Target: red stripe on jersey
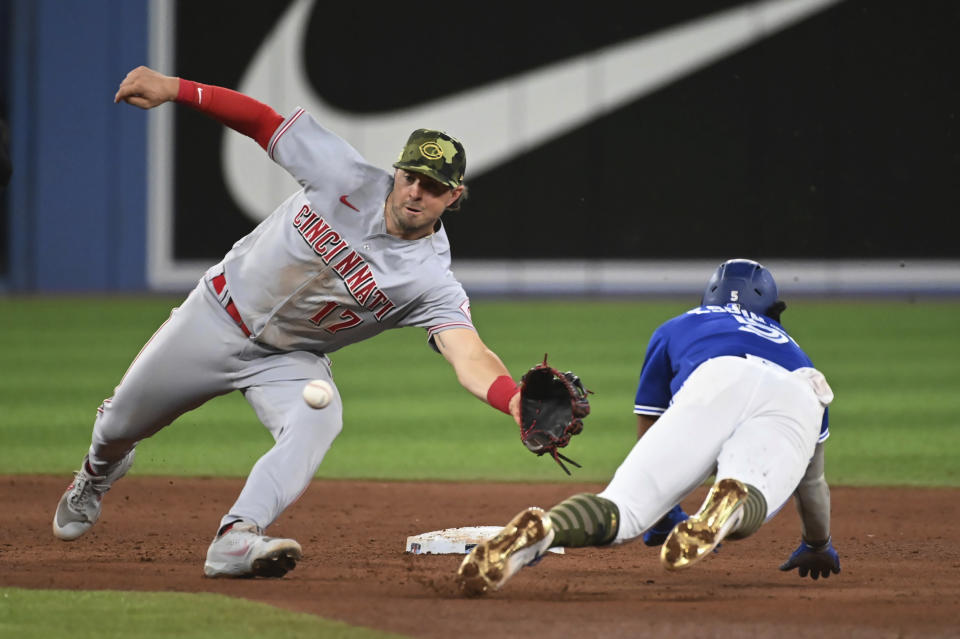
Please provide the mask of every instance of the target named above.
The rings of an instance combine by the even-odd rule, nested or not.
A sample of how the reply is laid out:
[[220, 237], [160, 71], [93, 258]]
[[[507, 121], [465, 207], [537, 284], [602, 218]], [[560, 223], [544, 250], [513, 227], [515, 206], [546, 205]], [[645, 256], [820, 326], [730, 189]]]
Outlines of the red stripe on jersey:
[[472, 324], [464, 322], [452, 322], [433, 326], [428, 329], [428, 335], [431, 336], [440, 331], [451, 328], [459, 327], [471, 329], [475, 329]]
[[298, 109], [285, 125], [284, 125], [282, 129], [278, 131], [272, 142], [267, 149], [268, 154], [271, 159], [274, 159], [273, 156], [275, 149], [277, 143], [282, 136], [305, 111], [302, 109]]

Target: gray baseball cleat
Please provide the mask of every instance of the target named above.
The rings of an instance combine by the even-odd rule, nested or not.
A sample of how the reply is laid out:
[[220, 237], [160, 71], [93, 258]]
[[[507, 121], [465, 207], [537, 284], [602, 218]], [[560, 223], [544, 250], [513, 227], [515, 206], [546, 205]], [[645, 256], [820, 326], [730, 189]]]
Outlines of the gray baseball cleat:
[[532, 507], [520, 512], [494, 537], [477, 544], [463, 561], [458, 571], [457, 578], [460, 590], [468, 596], [481, 595], [490, 590], [498, 590], [515, 574], [525, 566], [537, 562], [550, 547], [555, 535], [551, 521], [547, 513], [540, 508]]
[[661, 562], [668, 570], [679, 570], [693, 565], [711, 553], [741, 522], [743, 515], [743, 505], [747, 498], [748, 492], [746, 486], [736, 479], [725, 478], [713, 485], [701, 509], [686, 520], [677, 524], [668, 535], [660, 553]]
[[229, 577], [233, 578], [264, 577], [279, 578], [295, 568], [296, 562], [302, 558], [302, 548], [296, 540], [263, 536], [256, 525], [241, 520], [231, 525], [214, 539], [208, 549], [204, 569], [205, 576], [212, 578]]
[[60, 499], [55, 514], [52, 525], [54, 536], [65, 541], [75, 540], [87, 532], [100, 517], [103, 496], [115, 482], [126, 474], [132, 466], [135, 455], [135, 449], [132, 450], [103, 475], [95, 475], [88, 470], [88, 456], [85, 456], [80, 470], [76, 472], [73, 480]]

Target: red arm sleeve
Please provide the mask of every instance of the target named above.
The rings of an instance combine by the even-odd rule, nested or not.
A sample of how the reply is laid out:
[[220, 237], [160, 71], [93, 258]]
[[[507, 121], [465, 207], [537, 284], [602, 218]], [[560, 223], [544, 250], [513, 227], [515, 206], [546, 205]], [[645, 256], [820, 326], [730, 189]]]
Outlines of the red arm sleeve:
[[254, 139], [265, 151], [272, 135], [284, 119], [269, 106], [241, 93], [226, 88], [202, 84], [180, 78], [179, 83], [179, 90], [176, 101], [190, 106], [212, 117], [227, 126]]

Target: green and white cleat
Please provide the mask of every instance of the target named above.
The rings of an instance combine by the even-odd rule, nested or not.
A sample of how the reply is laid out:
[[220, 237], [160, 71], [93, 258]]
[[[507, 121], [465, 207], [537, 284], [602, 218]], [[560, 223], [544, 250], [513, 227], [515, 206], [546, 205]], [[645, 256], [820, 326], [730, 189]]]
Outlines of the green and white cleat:
[[550, 518], [542, 508], [531, 507], [519, 513], [496, 535], [474, 547], [461, 564], [457, 574], [460, 591], [469, 596], [481, 595], [491, 590], [498, 590], [523, 567], [539, 560], [548, 550], [554, 537], [554, 531]]

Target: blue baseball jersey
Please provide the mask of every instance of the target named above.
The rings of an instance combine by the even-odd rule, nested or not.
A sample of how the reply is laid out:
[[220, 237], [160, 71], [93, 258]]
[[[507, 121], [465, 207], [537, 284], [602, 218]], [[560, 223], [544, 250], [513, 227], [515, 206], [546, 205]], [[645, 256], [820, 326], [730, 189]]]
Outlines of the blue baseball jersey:
[[[635, 399], [634, 413], [658, 417], [668, 408], [674, 395], [693, 371], [706, 360], [721, 356], [745, 356], [761, 358], [790, 371], [805, 367], [813, 367], [812, 361], [781, 325], [772, 319], [740, 308], [736, 303], [725, 306], [700, 306], [666, 322], [655, 330], [649, 341]], [[828, 413], [825, 408], [819, 441], [824, 441], [828, 436]]]

